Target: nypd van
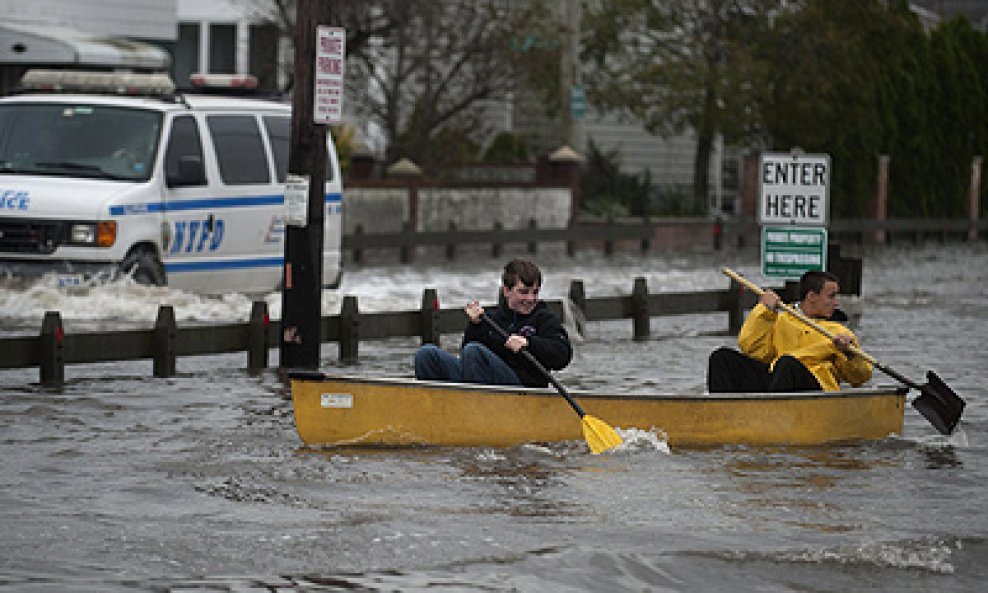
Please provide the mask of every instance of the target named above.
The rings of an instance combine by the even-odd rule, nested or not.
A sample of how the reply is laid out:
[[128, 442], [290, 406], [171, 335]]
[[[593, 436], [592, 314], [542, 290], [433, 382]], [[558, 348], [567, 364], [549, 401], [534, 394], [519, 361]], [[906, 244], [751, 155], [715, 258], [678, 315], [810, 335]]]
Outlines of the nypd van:
[[[176, 95], [167, 76], [156, 75], [31, 71], [22, 80], [22, 87], [36, 91], [0, 98], [0, 276], [25, 277], [54, 274], [64, 285], [127, 274], [139, 282], [210, 294], [229, 292], [260, 293], [277, 289], [281, 283], [286, 229], [285, 187], [289, 154], [291, 106], [266, 100], [208, 95]], [[324, 208], [325, 231], [322, 278], [326, 286], [338, 285], [341, 272], [341, 179], [333, 143], [328, 140]]]

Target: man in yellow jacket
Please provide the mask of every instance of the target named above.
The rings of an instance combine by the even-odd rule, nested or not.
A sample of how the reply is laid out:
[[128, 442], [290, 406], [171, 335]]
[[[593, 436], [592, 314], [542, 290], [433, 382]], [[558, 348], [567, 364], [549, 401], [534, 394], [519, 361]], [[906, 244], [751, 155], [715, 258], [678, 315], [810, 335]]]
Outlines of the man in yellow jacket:
[[738, 341], [741, 352], [725, 347], [714, 351], [710, 356], [708, 366], [708, 388], [710, 392], [780, 392], [820, 390], [837, 391], [842, 381], [857, 387], [871, 378], [872, 365], [860, 356], [856, 357], [849, 351], [851, 345], [858, 345], [856, 336], [842, 324], [831, 320], [837, 307], [839, 286], [837, 277], [827, 272], [809, 271], [800, 278], [798, 310], [834, 335], [831, 340], [787, 312], [777, 312], [782, 299], [772, 290], [765, 291], [741, 328]]

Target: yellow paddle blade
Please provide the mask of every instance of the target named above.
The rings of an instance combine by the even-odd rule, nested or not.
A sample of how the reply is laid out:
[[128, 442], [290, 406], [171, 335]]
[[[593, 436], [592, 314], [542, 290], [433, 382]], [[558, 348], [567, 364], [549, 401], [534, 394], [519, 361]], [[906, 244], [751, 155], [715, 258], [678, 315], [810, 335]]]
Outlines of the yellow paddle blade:
[[588, 444], [593, 454], [598, 454], [619, 446], [623, 441], [622, 439], [613, 428], [601, 420], [589, 415], [584, 415], [582, 421], [584, 437]]

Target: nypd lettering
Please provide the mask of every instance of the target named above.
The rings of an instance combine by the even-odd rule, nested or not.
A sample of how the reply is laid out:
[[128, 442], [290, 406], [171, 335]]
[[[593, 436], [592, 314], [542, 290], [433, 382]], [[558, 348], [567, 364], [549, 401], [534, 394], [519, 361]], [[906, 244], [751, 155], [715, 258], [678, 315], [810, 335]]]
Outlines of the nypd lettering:
[[6, 190], [0, 189], [0, 211], [6, 210], [15, 211], [25, 211], [29, 209], [30, 199], [30, 193], [26, 190]]
[[223, 240], [226, 222], [222, 219], [210, 219], [205, 220], [175, 221], [171, 234], [169, 254], [213, 252], [219, 248]]

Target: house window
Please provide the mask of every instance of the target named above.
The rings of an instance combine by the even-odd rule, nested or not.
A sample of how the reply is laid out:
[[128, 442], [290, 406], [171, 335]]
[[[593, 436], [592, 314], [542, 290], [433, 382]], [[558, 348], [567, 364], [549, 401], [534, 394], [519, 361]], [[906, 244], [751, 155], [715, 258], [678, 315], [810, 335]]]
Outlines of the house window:
[[178, 27], [178, 40], [174, 47], [173, 64], [173, 79], [177, 87], [182, 89], [191, 87], [190, 75], [199, 71], [200, 39], [200, 25], [196, 23], [180, 23]]
[[236, 24], [211, 24], [209, 30], [209, 73], [232, 74], [236, 72]]

